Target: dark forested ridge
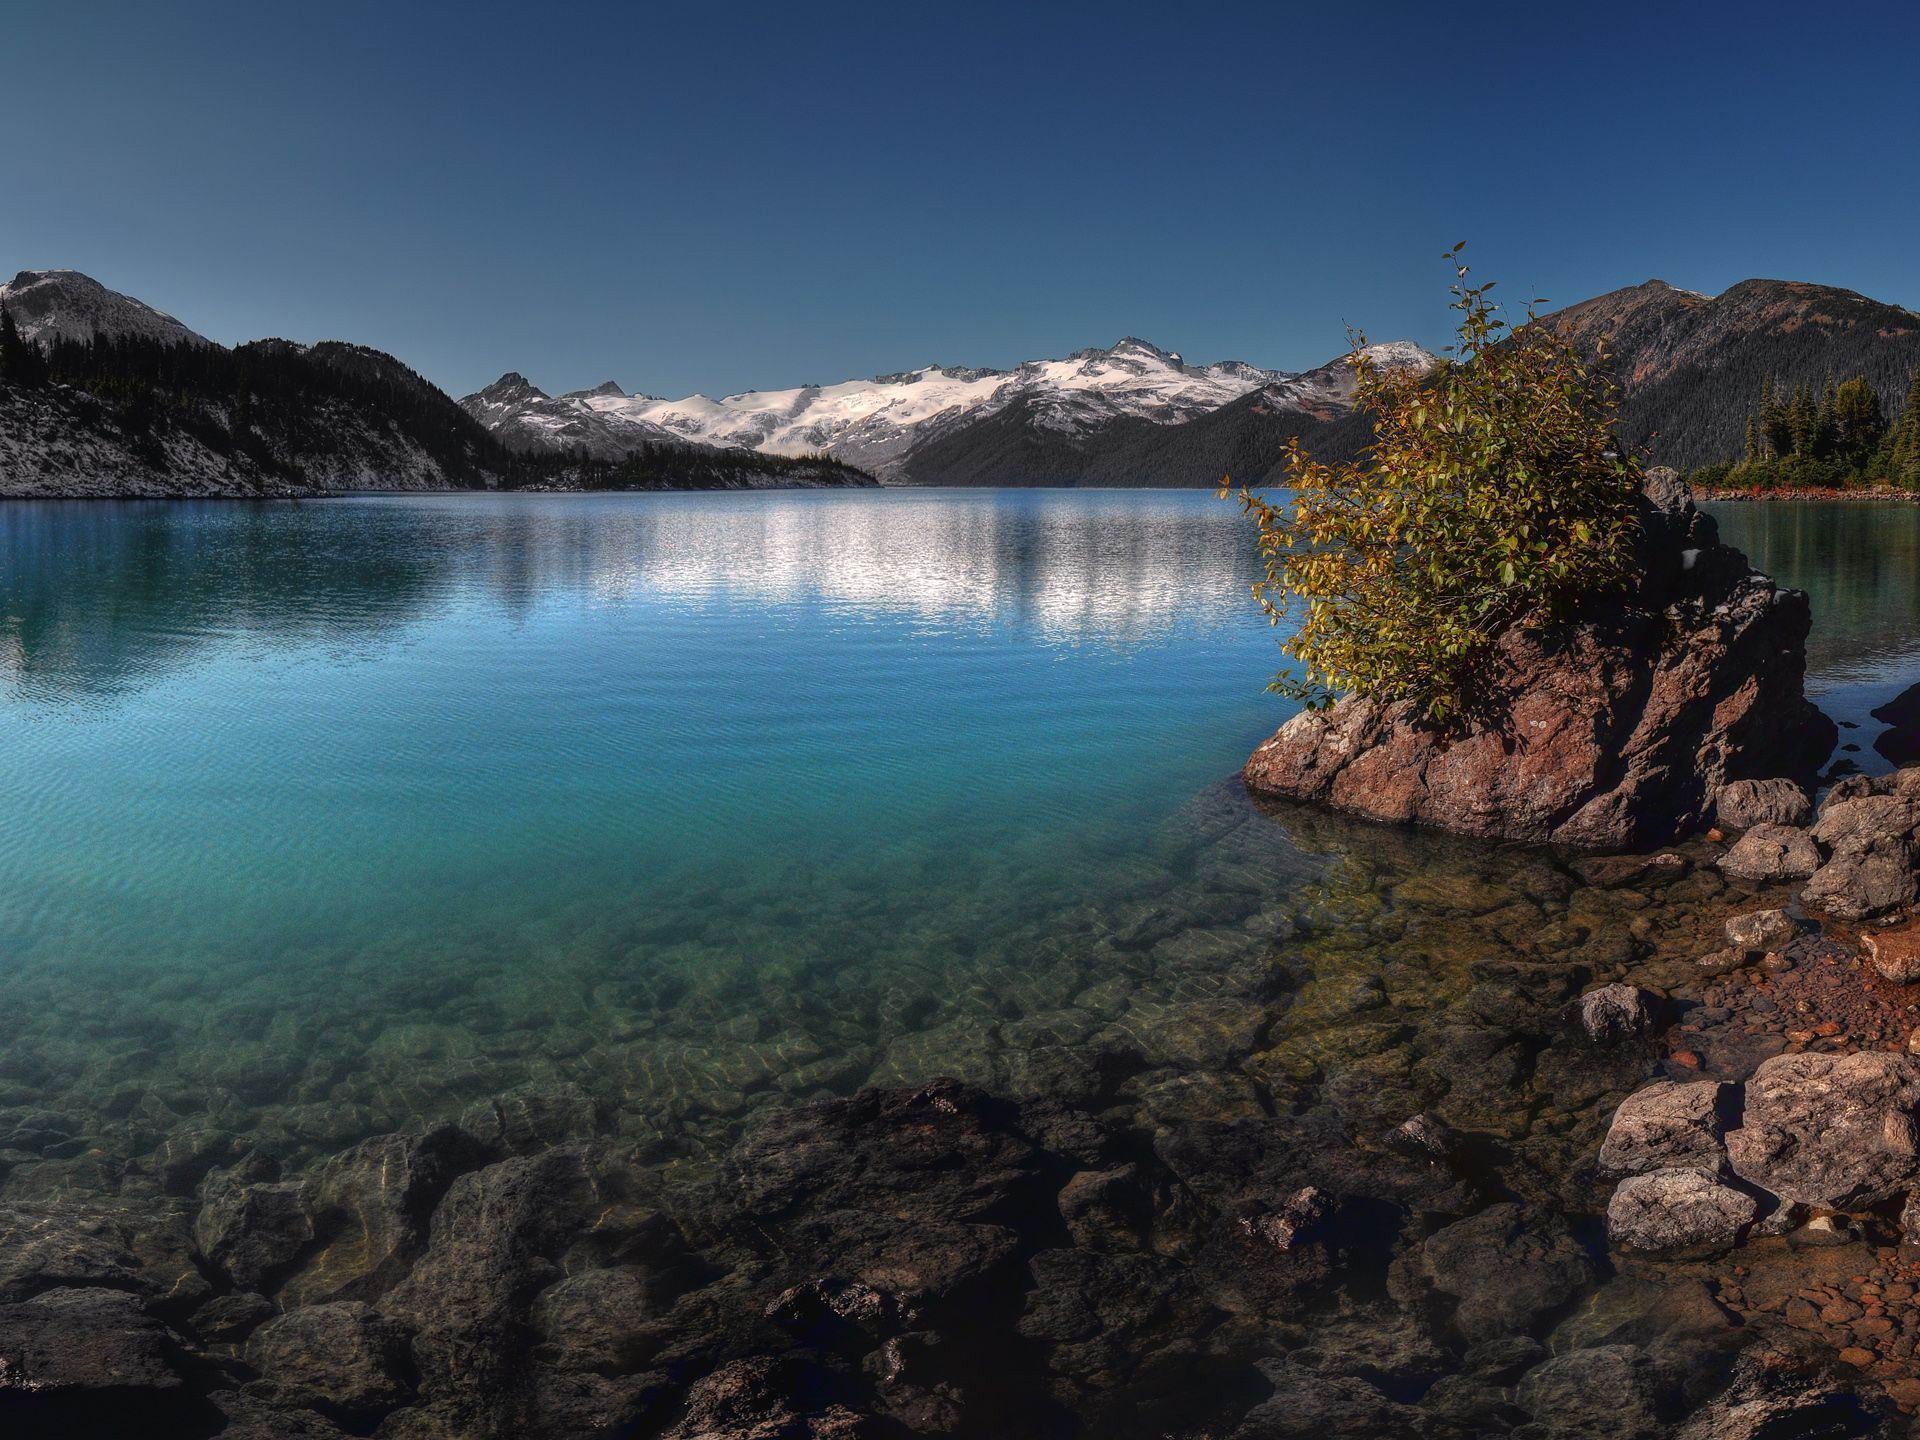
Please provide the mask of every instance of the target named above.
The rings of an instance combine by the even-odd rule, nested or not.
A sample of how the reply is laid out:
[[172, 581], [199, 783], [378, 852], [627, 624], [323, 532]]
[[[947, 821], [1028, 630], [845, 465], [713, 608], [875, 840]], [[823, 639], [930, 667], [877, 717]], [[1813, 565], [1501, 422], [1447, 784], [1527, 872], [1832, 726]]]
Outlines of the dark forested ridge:
[[62, 495], [167, 494], [287, 495], [363, 489], [498, 489], [746, 488], [874, 483], [862, 472], [837, 463], [694, 447], [650, 446], [618, 463], [567, 453], [529, 455], [504, 446], [444, 393], [392, 356], [343, 341], [304, 346], [276, 338], [233, 347], [131, 334], [24, 341], [6, 313], [0, 311], [0, 494]]
[[1067, 433], [1034, 424], [1024, 401], [968, 427], [923, 443], [911, 452], [905, 464], [905, 483], [928, 485], [1068, 485], [1086, 487], [1202, 487], [1219, 485], [1228, 475], [1237, 483], [1261, 484], [1277, 478], [1287, 439], [1297, 436], [1317, 454], [1334, 460], [1353, 456], [1371, 436], [1364, 417], [1353, 413], [1320, 414], [1275, 406], [1259, 391], [1183, 423], [1165, 426], [1138, 419], [1124, 419], [1093, 433]]
[[1710, 298], [1654, 281], [1616, 291], [1542, 317], [1591, 354], [1604, 340], [1612, 371], [1622, 388], [1621, 438], [1661, 462], [1685, 469], [1739, 459], [1755, 400], [1769, 380], [1784, 395], [1802, 386], [1816, 393], [1856, 375], [1865, 378], [1889, 414], [1899, 411], [1920, 358], [1920, 315], [1846, 290], [1802, 282], [1748, 280]]

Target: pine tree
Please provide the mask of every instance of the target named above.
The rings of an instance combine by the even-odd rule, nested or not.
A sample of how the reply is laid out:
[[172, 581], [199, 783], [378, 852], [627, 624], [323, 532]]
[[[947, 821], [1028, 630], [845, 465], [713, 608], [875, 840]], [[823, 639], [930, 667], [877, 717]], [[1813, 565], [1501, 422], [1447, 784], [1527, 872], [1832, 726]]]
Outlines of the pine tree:
[[252, 427], [252, 397], [246, 374], [242, 372], [237, 380], [229, 418], [229, 429], [236, 442], [244, 444]]
[[1879, 447], [1887, 428], [1879, 397], [1864, 376], [1856, 376], [1843, 383], [1834, 393], [1831, 410], [1835, 432], [1835, 445], [1839, 454], [1856, 467], [1864, 465]]
[[1920, 488], [1920, 367], [1912, 375], [1906, 401], [1898, 419], [1889, 430], [1883, 443], [1882, 452], [1886, 477], [1891, 483], [1911, 488]]
[[1757, 462], [1760, 457], [1760, 444], [1759, 426], [1755, 416], [1749, 415], [1745, 429], [1743, 453], [1743, 464], [1751, 466]]
[[1763, 382], [1760, 404], [1759, 421], [1762, 436], [1773, 458], [1784, 458], [1793, 451], [1792, 426], [1787, 406], [1782, 402], [1774, 385], [1773, 377], [1769, 374]]
[[20, 388], [38, 388], [46, 384], [48, 378], [46, 361], [37, 348], [22, 336], [10, 309], [0, 303], [0, 378]]
[[1784, 453], [1794, 456], [1811, 456], [1818, 425], [1817, 407], [1810, 390], [1804, 383], [1795, 387], [1786, 407], [1786, 419], [1789, 441]]

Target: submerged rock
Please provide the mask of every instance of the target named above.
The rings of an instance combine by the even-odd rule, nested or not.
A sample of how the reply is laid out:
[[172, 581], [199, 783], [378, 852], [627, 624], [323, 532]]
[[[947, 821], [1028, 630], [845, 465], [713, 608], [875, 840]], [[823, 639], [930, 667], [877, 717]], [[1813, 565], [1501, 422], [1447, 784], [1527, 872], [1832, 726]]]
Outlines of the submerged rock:
[[[1749, 780], [1809, 781], [1834, 744], [1836, 729], [1802, 692], [1810, 608], [1803, 592], [1779, 589], [1724, 543], [1671, 471], [1650, 472], [1642, 517], [1645, 575], [1638, 595], [1593, 617], [1547, 629], [1515, 627], [1500, 638], [1482, 714], [1457, 734], [1422, 724], [1412, 706], [1347, 697], [1327, 712], [1303, 712], [1256, 750], [1243, 775], [1257, 795], [1317, 801], [1378, 821], [1409, 822], [1468, 834], [1599, 848], [1635, 848], [1684, 834], [1712, 815], [1723, 790]], [[1735, 810], [1757, 800], [1749, 786], [1730, 792]]]
[[1427, 1300], [1443, 1312], [1451, 1308], [1450, 1325], [1467, 1346], [1527, 1332], [1568, 1304], [1596, 1276], [1593, 1262], [1557, 1215], [1541, 1214], [1515, 1203], [1502, 1203], [1433, 1233], [1394, 1264], [1393, 1287], [1401, 1298], [1411, 1301]]
[[1659, 1022], [1660, 1006], [1658, 997], [1637, 986], [1615, 983], [1600, 988], [1581, 997], [1578, 1006], [1580, 1024], [1587, 1037], [1596, 1044], [1611, 1044], [1648, 1035]]
[[253, 1394], [278, 1404], [311, 1409], [352, 1424], [365, 1425], [406, 1402], [411, 1394], [402, 1377], [408, 1365], [406, 1335], [394, 1323], [369, 1313], [364, 1305], [344, 1302], [305, 1306], [269, 1322], [254, 1333], [246, 1348], [247, 1362], [263, 1377], [249, 1388]]

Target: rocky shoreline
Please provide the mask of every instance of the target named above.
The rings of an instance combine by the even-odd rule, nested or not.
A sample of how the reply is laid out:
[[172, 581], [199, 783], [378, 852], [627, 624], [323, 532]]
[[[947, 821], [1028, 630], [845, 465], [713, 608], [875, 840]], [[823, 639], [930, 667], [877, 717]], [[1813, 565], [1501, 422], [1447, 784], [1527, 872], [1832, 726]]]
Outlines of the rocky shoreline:
[[1851, 501], [1891, 503], [1920, 503], [1920, 492], [1896, 488], [1782, 487], [1763, 489], [1732, 487], [1706, 487], [1695, 491], [1696, 498], [1705, 502], [1721, 503], [1751, 501]]
[[[1612, 1130], [1652, 1078], [1752, 1092], [1764, 1062], [1843, 1058], [1854, 1038], [1819, 1008], [1817, 977], [1844, 970], [1897, 1016], [1908, 1002], [1860, 964], [1846, 926], [1780, 928], [1781, 883], [1723, 876], [1728, 843], [1699, 840], [1661, 856], [1586, 857], [1359, 826], [1222, 788], [1184, 816], [1163, 882], [1078, 929], [1050, 919], [1051, 953], [1025, 940], [986, 1012], [906, 1001], [883, 1051], [848, 1054], [690, 989], [638, 1044], [544, 1048], [521, 1086], [455, 1101], [503, 1073], [461, 1050], [410, 1044], [400, 1071], [418, 1122], [384, 1130], [373, 1115], [278, 1099], [283, 1085], [244, 1044], [191, 1088], [138, 1078], [164, 1039], [154, 1028], [109, 1071], [70, 1071], [58, 1036], [22, 1043], [0, 1070], [0, 1415], [25, 1433], [118, 1434], [136, 1413], [150, 1435], [266, 1437], [1108, 1435], [1213, 1440], [1300, 1436], [1744, 1436], [1897, 1434], [1915, 1397], [1897, 1195], [1872, 1201], [1843, 1224], [1800, 1200], [1783, 1235], [1754, 1219], [1734, 1250], [1638, 1250], [1607, 1239]], [[849, 995], [826, 987], [796, 1015], [822, 1041]], [[330, 1075], [380, 1070], [394, 1042], [382, 1032], [367, 1057], [328, 1056]], [[294, 1068], [319, 1062], [283, 1030]], [[1656, 1216], [1695, 1215], [1664, 1193]]]

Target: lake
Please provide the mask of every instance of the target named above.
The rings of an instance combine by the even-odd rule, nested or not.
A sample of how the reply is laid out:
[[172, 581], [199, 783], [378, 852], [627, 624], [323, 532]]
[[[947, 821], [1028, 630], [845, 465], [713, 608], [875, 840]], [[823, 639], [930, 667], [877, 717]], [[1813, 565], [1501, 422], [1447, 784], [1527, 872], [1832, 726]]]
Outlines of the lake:
[[[658, 1202], [709, 1228], [730, 1149], [756, 1118], [800, 1101], [953, 1075], [1015, 1096], [1073, 1090], [1040, 1064], [1103, 1055], [1096, 1109], [1147, 1136], [1213, 1121], [1385, 1128], [1426, 1109], [1502, 1145], [1500, 1184], [1542, 1214], [1591, 1225], [1590, 1157], [1613, 1104], [1646, 1077], [1646, 1059], [1568, 1058], [1552, 1013], [1589, 980], [1629, 977], [1683, 994], [1722, 917], [1745, 900], [1704, 869], [1669, 887], [1653, 907], [1522, 852], [1254, 808], [1228, 780], [1289, 707], [1262, 689], [1280, 655], [1246, 589], [1257, 573], [1244, 521], [1209, 493], [1014, 491], [601, 496], [391, 496], [294, 503], [12, 503], [0, 508], [0, 815], [0, 1131], [0, 1201], [139, 1194], [165, 1148], [209, 1129], [294, 1177], [367, 1137], [464, 1115], [504, 1094], [578, 1097], [643, 1160]], [[1920, 676], [1920, 508], [1769, 503], [1715, 507], [1727, 537], [1815, 600], [1810, 685], [1873, 769], [1871, 710]]]

